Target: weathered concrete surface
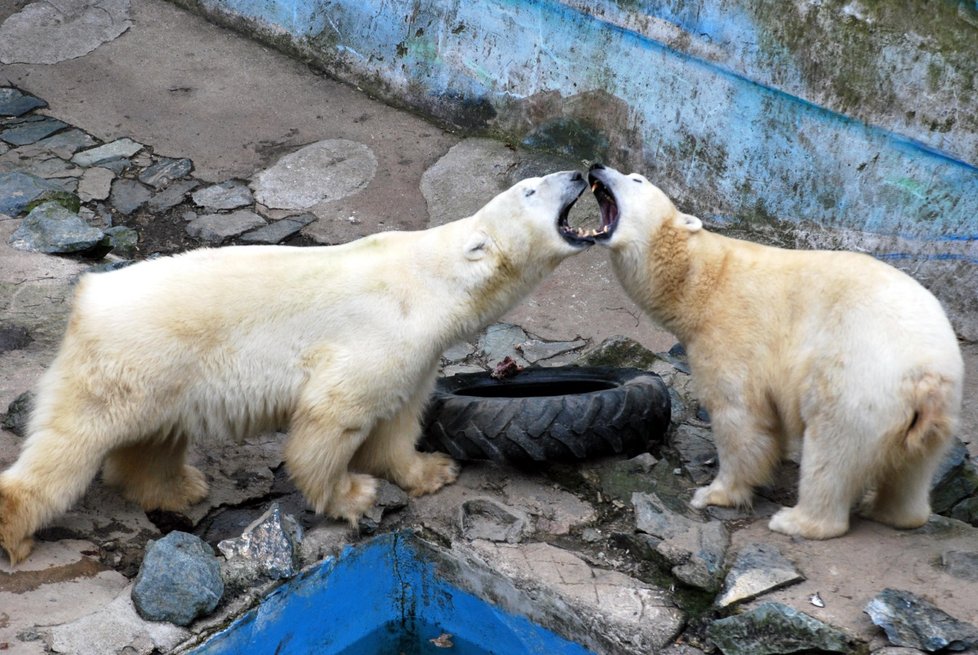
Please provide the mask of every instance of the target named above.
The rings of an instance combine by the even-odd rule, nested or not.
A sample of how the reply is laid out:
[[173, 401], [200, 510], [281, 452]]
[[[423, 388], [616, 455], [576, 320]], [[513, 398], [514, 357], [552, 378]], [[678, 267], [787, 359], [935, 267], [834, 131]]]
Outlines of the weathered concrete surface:
[[452, 2], [389, 2], [377, 7], [352, 0], [315, 2], [231, 0], [177, 0], [217, 21], [251, 33], [346, 80], [456, 126], [504, 134], [510, 139], [645, 172], [687, 210], [719, 225], [774, 226], [778, 243], [866, 250], [916, 274], [949, 305], [957, 328], [970, 338], [978, 338], [978, 141], [977, 137], [978, 9], [971, 2], [905, 3], [891, 9], [878, 2], [802, 2], [783, 7], [753, 0], [663, 3], [564, 0]]

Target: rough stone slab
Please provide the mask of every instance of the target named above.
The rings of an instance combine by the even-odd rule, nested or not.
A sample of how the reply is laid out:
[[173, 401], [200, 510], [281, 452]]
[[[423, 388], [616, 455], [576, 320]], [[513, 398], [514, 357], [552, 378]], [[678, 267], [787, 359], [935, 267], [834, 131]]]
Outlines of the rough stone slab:
[[30, 94], [26, 94], [18, 89], [11, 87], [0, 87], [0, 117], [18, 117], [34, 109], [48, 107], [47, 102]]
[[946, 649], [957, 652], [978, 648], [978, 628], [971, 624], [958, 620], [932, 604], [908, 591], [887, 588], [874, 597], [867, 605], [864, 611], [874, 623], [883, 629], [892, 644], [934, 652]]
[[498, 362], [509, 356], [522, 366], [526, 366], [528, 364], [516, 347], [528, 341], [528, 336], [524, 330], [518, 326], [505, 323], [498, 323], [489, 326], [479, 340], [478, 347], [489, 362]]
[[104, 232], [109, 238], [109, 245], [111, 245], [113, 254], [123, 257], [129, 258], [136, 254], [138, 249], [139, 235], [137, 231], [131, 228], [119, 225], [106, 228]]
[[146, 187], [135, 180], [127, 179], [116, 179], [111, 186], [110, 203], [115, 210], [124, 215], [130, 215], [148, 202], [153, 193]]
[[470, 541], [481, 539], [494, 542], [519, 543], [531, 528], [530, 518], [519, 509], [502, 504], [490, 498], [477, 498], [463, 502], [460, 508], [459, 519], [459, 528], [463, 537]]
[[186, 228], [189, 235], [213, 244], [219, 243], [229, 238], [237, 236], [243, 233], [266, 225], [266, 221], [260, 216], [249, 210], [239, 210], [228, 214], [208, 214], [200, 216], [189, 222]]
[[333, 139], [310, 144], [293, 153], [283, 156], [275, 165], [257, 174], [251, 185], [258, 202], [272, 209], [308, 209], [324, 201], [336, 200], [350, 195], [364, 188], [374, 177], [377, 166], [376, 157], [367, 145], [344, 139]]
[[160, 652], [169, 652], [191, 636], [187, 630], [170, 624], [143, 620], [137, 613], [131, 599], [131, 589], [127, 589], [106, 606], [94, 613], [72, 622], [50, 628], [50, 649], [56, 653], [63, 653], [67, 655], [125, 653], [132, 655], [149, 655]]
[[94, 200], [103, 200], [109, 197], [112, 187], [112, 181], [116, 178], [115, 173], [108, 169], [99, 167], [92, 167], [85, 170], [80, 179], [77, 193], [82, 202], [86, 202]]
[[530, 339], [523, 343], [516, 346], [517, 350], [522, 354], [524, 359], [531, 364], [567, 353], [576, 351], [586, 346], [588, 342], [584, 340], [553, 342], [544, 341], [536, 339]]
[[33, 2], [20, 11], [8, 17], [0, 27], [0, 63], [52, 64], [86, 55], [103, 43], [113, 40], [132, 26], [129, 16], [130, 0], [58, 0], [58, 2]]
[[715, 603], [720, 607], [726, 607], [734, 603], [752, 599], [767, 592], [805, 579], [791, 562], [783, 556], [777, 546], [769, 544], [753, 544], [744, 548], [738, 555], [726, 577], [720, 598]]
[[715, 621], [708, 628], [708, 637], [727, 655], [776, 655], [807, 650], [843, 653], [852, 653], [852, 644], [845, 633], [816, 619], [809, 615], [779, 603], [765, 603], [747, 612]]
[[254, 201], [254, 195], [245, 183], [235, 180], [231, 180], [209, 186], [195, 191], [192, 196], [194, 203], [211, 211], [236, 209], [252, 205]]
[[566, 490], [548, 485], [542, 486], [521, 477], [515, 477], [507, 480], [503, 490], [509, 505], [513, 507], [519, 507], [530, 514], [534, 519], [538, 531], [554, 535], [566, 535], [576, 528], [593, 522], [597, 517], [597, 512], [592, 505]]
[[61, 157], [67, 159], [80, 150], [93, 147], [97, 142], [93, 137], [79, 129], [75, 128], [71, 128], [63, 131], [37, 142], [35, 145]]
[[143, 145], [128, 138], [121, 138], [106, 144], [79, 152], [72, 157], [72, 162], [80, 166], [93, 166], [116, 159], [130, 157], [142, 149]]
[[0, 173], [0, 213], [15, 216], [23, 211], [27, 205], [47, 191], [58, 190], [59, 186], [34, 175], [17, 171], [13, 172]]
[[[290, 578], [298, 574], [300, 563], [299, 551], [302, 538], [302, 529], [291, 515], [283, 514], [277, 501], [267, 511], [244, 530], [241, 537], [220, 541], [218, 548], [228, 561], [221, 571], [226, 583], [231, 579], [240, 589], [260, 577], [276, 580]], [[246, 584], [241, 584], [242, 574]]]
[[544, 543], [513, 545], [476, 541], [471, 545], [490, 568], [513, 580], [520, 587], [532, 592], [553, 594], [582, 614], [586, 629], [611, 643], [607, 651], [632, 654], [656, 652], [674, 639], [684, 625], [684, 615], [675, 605], [670, 593], [618, 572], [593, 568], [573, 553]]
[[189, 174], [193, 167], [190, 159], [182, 158], [184, 159], [163, 159], [145, 169], [138, 177], [139, 181], [153, 187], [158, 190], [166, 187], [172, 182]]
[[272, 222], [265, 226], [253, 231], [242, 235], [240, 240], [251, 243], [277, 244], [302, 230], [309, 223], [303, 223], [290, 218], [287, 218]]
[[718, 457], [712, 431], [706, 428], [684, 424], [677, 427], [670, 437], [670, 443], [678, 452], [683, 467], [695, 484], [700, 485], [705, 485], [713, 479], [718, 469]]
[[30, 116], [6, 124], [0, 132], [0, 139], [13, 146], [20, 146], [32, 144], [45, 138], [68, 126], [62, 121], [45, 116]]
[[30, 173], [46, 179], [71, 178], [76, 178], [82, 175], [85, 169], [74, 166], [60, 157], [54, 156], [35, 158], [27, 168]]
[[148, 208], [152, 211], [157, 212], [164, 211], [179, 204], [184, 201], [188, 193], [197, 187], [199, 183], [195, 180], [180, 180], [171, 183], [164, 189], [155, 194], [148, 202]]
[[442, 359], [443, 359], [449, 362], [459, 362], [465, 359], [475, 352], [475, 346], [467, 342], [462, 342], [449, 347], [442, 355]]
[[85, 251], [97, 245], [105, 237], [102, 231], [89, 225], [77, 214], [54, 202], [45, 202], [33, 209], [11, 236], [10, 243], [13, 247], [22, 250], [52, 254], [57, 253], [69, 253]]

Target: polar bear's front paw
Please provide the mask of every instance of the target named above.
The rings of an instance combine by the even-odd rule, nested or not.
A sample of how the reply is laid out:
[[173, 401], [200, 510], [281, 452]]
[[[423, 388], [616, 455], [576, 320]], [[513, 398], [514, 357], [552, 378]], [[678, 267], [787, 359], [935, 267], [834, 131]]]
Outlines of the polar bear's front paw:
[[809, 539], [827, 539], [843, 535], [848, 529], [848, 521], [842, 521], [827, 519], [814, 519], [810, 517], [803, 511], [797, 507], [783, 508], [772, 516], [768, 527], [773, 531], [793, 536], [797, 535]]
[[413, 465], [411, 478], [404, 481], [404, 488], [412, 496], [416, 497], [434, 492], [446, 485], [455, 482], [460, 472], [459, 465], [448, 456], [442, 453], [417, 453], [417, 459]]
[[724, 507], [745, 506], [750, 504], [751, 498], [751, 489], [741, 490], [734, 490], [714, 482], [708, 486], [697, 489], [690, 503], [695, 509], [704, 509], [710, 505]]
[[337, 485], [337, 491], [329, 503], [328, 514], [335, 518], [347, 520], [351, 525], [355, 527], [364, 513], [368, 511], [375, 503], [377, 491], [377, 480], [369, 475], [350, 473], [342, 483]]

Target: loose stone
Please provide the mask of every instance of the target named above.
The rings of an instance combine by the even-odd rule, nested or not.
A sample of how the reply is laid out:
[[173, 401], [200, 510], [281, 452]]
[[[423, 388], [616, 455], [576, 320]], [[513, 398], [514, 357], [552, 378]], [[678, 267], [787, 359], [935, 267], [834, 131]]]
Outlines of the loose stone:
[[47, 191], [61, 189], [58, 185], [31, 174], [16, 171], [5, 173], [0, 173], [0, 213], [15, 216], [19, 214], [33, 201]]
[[519, 543], [529, 528], [530, 521], [528, 516], [520, 510], [507, 506], [488, 498], [466, 500], [460, 507], [459, 526], [462, 536], [469, 541], [480, 539], [496, 542]]
[[251, 205], [255, 202], [251, 191], [243, 182], [232, 180], [209, 186], [195, 191], [192, 196], [194, 203], [211, 211], [235, 209]]
[[312, 214], [306, 214], [302, 217], [312, 217], [308, 221], [300, 217], [292, 217], [286, 218], [270, 223], [265, 226], [241, 236], [241, 240], [250, 243], [257, 243], [272, 244], [279, 243], [297, 233], [310, 222], [318, 218]]
[[196, 218], [189, 222], [186, 228], [189, 235], [213, 244], [221, 243], [226, 239], [237, 236], [248, 231], [265, 225], [266, 221], [261, 217], [253, 212], [246, 210], [241, 210], [227, 214], [207, 214]]
[[907, 591], [886, 588], [869, 602], [864, 611], [876, 625], [883, 629], [892, 644], [934, 652], [945, 649], [958, 652], [978, 647], [978, 628], [971, 624], [960, 621], [923, 599]]
[[93, 167], [85, 170], [79, 181], [78, 192], [79, 198], [84, 202], [95, 200], [103, 200], [109, 197], [112, 187], [112, 182], [115, 178], [115, 173], [105, 168], [97, 167]]
[[128, 138], [122, 138], [98, 147], [82, 151], [73, 156], [71, 161], [77, 165], [82, 166], [92, 166], [115, 159], [129, 157], [140, 151], [144, 146]]
[[180, 180], [171, 183], [165, 188], [154, 195], [148, 202], [148, 208], [154, 212], [160, 212], [171, 208], [183, 202], [189, 192], [196, 188], [199, 183], [195, 180]]
[[104, 237], [103, 231], [89, 225], [76, 213], [55, 202], [45, 202], [31, 211], [10, 237], [10, 244], [17, 249], [51, 254], [56, 253], [72, 253], [86, 251], [100, 244]]
[[221, 572], [227, 585], [234, 588], [242, 588], [262, 577], [272, 580], [287, 579], [297, 574], [300, 567], [299, 548], [302, 538], [302, 529], [291, 515], [283, 515], [278, 503], [273, 503], [268, 511], [247, 527], [240, 537], [221, 541], [217, 546], [227, 560]]
[[770, 591], [805, 580], [790, 561], [785, 558], [776, 546], [763, 544], [752, 544], [745, 547], [738, 555], [726, 577], [721, 595], [716, 604], [720, 607], [725, 607], [735, 603], [751, 599]]
[[708, 628], [708, 637], [727, 655], [772, 655], [805, 651], [852, 653], [851, 641], [843, 632], [818, 620], [811, 616], [779, 603], [765, 603], [747, 612], [715, 621]]
[[139, 176], [139, 181], [144, 183], [157, 189], [162, 189], [168, 186], [173, 181], [185, 176], [191, 172], [192, 168], [192, 163], [190, 159], [164, 159], [146, 168]]
[[0, 117], [15, 117], [20, 116], [34, 109], [46, 107], [48, 106], [45, 101], [32, 95], [26, 94], [16, 88], [10, 87], [0, 87]]
[[144, 619], [154, 621], [166, 621], [179, 625], [187, 625], [197, 617], [213, 611], [223, 595], [224, 587], [219, 563], [212, 548], [196, 536], [184, 532], [174, 531], [158, 541], [151, 542], [132, 589], [132, 598], [138, 612]]
[[67, 159], [80, 150], [86, 148], [90, 148], [96, 145], [96, 140], [85, 132], [76, 128], [72, 128], [63, 131], [37, 142], [36, 146], [44, 149], [60, 157]]
[[34, 143], [66, 127], [67, 123], [45, 116], [30, 116], [22, 119], [15, 119], [6, 123], [0, 133], [0, 140], [14, 146], [21, 146]]
[[117, 179], [111, 186], [110, 202], [115, 210], [124, 215], [130, 215], [148, 202], [152, 195], [149, 189], [135, 180], [125, 179]]

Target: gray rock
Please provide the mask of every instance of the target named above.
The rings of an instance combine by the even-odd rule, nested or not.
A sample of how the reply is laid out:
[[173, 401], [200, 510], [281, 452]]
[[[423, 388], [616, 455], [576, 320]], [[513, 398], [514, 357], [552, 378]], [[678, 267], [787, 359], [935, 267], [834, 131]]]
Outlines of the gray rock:
[[132, 599], [140, 616], [149, 621], [167, 621], [184, 627], [195, 619], [214, 610], [224, 593], [224, 585], [221, 575], [221, 568], [212, 548], [196, 536], [176, 531], [149, 545], [132, 590]]
[[720, 521], [701, 522], [693, 520], [669, 509], [657, 495], [646, 493], [636, 493], [631, 497], [636, 514], [636, 525], [638, 530], [651, 536], [649, 546], [672, 566], [672, 573], [679, 579], [687, 584], [713, 592], [718, 588], [726, 551], [730, 544], [729, 533]]
[[408, 502], [408, 496], [401, 488], [386, 480], [379, 479], [377, 485], [377, 496], [374, 505], [366, 511], [359, 521], [359, 529], [363, 532], [371, 534], [379, 529], [385, 513], [404, 508]]
[[72, 253], [86, 251], [98, 245], [105, 238], [102, 231], [89, 225], [76, 213], [55, 202], [45, 202], [34, 208], [21, 223], [11, 236], [10, 243], [13, 247], [22, 250], [52, 254], [57, 253]]
[[126, 157], [113, 157], [99, 162], [99, 166], [110, 170], [118, 175], [129, 169], [133, 166], [132, 160]]
[[24, 93], [18, 89], [11, 87], [0, 87], [0, 117], [15, 117], [20, 116], [34, 109], [46, 107], [48, 106], [45, 101], [34, 96]]
[[209, 186], [195, 191], [192, 196], [194, 203], [211, 211], [235, 209], [251, 205], [255, 202], [251, 191], [245, 183], [235, 180], [230, 180], [218, 184]]
[[772, 655], [802, 651], [810, 651], [847, 653], [852, 652], [853, 645], [845, 633], [806, 614], [779, 603], [765, 603], [745, 613], [714, 621], [707, 629], [709, 638], [727, 655]]
[[150, 211], [157, 212], [161, 212], [169, 209], [183, 202], [188, 194], [200, 184], [195, 180], [180, 180], [171, 183], [162, 190], [155, 194], [149, 201], [147, 205]]
[[71, 165], [70, 163], [56, 156], [51, 156], [47, 157], [34, 157], [28, 168], [28, 172], [47, 179], [58, 178], [78, 177], [82, 175], [85, 169]]
[[251, 185], [257, 201], [269, 208], [282, 209], [308, 209], [321, 202], [340, 199], [357, 192], [366, 186], [374, 177], [377, 165], [376, 157], [367, 145], [344, 139], [333, 139], [310, 144], [293, 153], [283, 156], [275, 165], [256, 175]]
[[33, 2], [9, 17], [0, 26], [0, 63], [52, 64], [86, 55], [103, 43], [114, 40], [131, 26], [129, 15], [129, 0], [60, 0], [56, 3]]
[[145, 169], [138, 177], [139, 181], [156, 189], [162, 189], [168, 186], [172, 182], [189, 174], [192, 169], [192, 163], [190, 159], [163, 159]]
[[0, 354], [15, 350], [19, 350], [24, 348], [30, 344], [33, 340], [28, 330], [21, 326], [11, 325], [0, 326]]
[[45, 116], [34, 115], [19, 119], [15, 119], [4, 124], [0, 132], [0, 140], [14, 146], [21, 146], [34, 143], [66, 127], [67, 124], [59, 120]]
[[972, 525], [978, 527], [978, 496], [974, 496], [958, 503], [946, 514], [950, 517]]
[[134, 256], [138, 249], [139, 235], [137, 231], [131, 228], [124, 226], [113, 226], [105, 229], [104, 232], [109, 238], [109, 245], [111, 245], [113, 253], [121, 257], [130, 258]]
[[696, 485], [704, 485], [714, 478], [718, 467], [718, 457], [712, 433], [709, 429], [682, 424], [676, 427], [675, 431], [670, 435], [670, 443], [678, 453], [684, 469]]
[[88, 134], [76, 128], [72, 128], [58, 133], [40, 141], [35, 145], [66, 159], [70, 158], [73, 154], [82, 149], [86, 148], [90, 148], [96, 145], [96, 140]]
[[143, 145], [127, 138], [122, 138], [106, 144], [79, 152], [73, 156], [71, 160], [74, 164], [87, 167], [102, 164], [111, 160], [130, 157], [142, 149]]
[[108, 169], [100, 167], [92, 167], [85, 170], [80, 179], [77, 193], [82, 202], [88, 202], [94, 200], [103, 200], [109, 197], [112, 189], [112, 183], [115, 178], [115, 173]]
[[148, 202], [152, 195], [151, 191], [146, 187], [135, 180], [127, 179], [118, 179], [111, 185], [110, 203], [115, 210], [124, 215], [130, 215]]
[[942, 553], [941, 564], [945, 571], [950, 575], [957, 578], [970, 581], [978, 582], [978, 551], [958, 551], [950, 550]]
[[973, 625], [956, 619], [930, 603], [907, 591], [886, 588], [868, 603], [864, 611], [876, 625], [882, 628], [892, 644], [934, 652], [944, 649], [959, 652], [978, 647], [978, 629]]
[[25, 436], [29, 419], [33, 404], [34, 396], [33, 392], [26, 391], [13, 400], [10, 404], [0, 423], [0, 427], [13, 433], [21, 437]]
[[[518, 163], [519, 155], [500, 141], [489, 139], [474, 138], [464, 140], [454, 146], [422, 175], [421, 191], [427, 203], [430, 227], [441, 225], [473, 214], [507, 186], [506, 173]], [[460, 179], [466, 180], [465, 184], [459, 184]]]
[[518, 509], [510, 507], [489, 498], [478, 498], [465, 501], [460, 507], [459, 518], [459, 526], [462, 536], [469, 541], [480, 539], [496, 542], [520, 543], [528, 530], [530, 521], [526, 514]]
[[189, 222], [186, 229], [190, 236], [201, 239], [212, 244], [218, 244], [229, 238], [234, 237], [253, 229], [266, 225], [266, 221], [261, 217], [253, 212], [246, 210], [239, 210], [228, 214], [208, 214], [200, 216]]
[[19, 214], [34, 200], [47, 191], [59, 190], [60, 187], [37, 176], [17, 171], [12, 172], [0, 173], [0, 213], [15, 216]]
[[442, 359], [450, 363], [463, 361], [475, 351], [475, 346], [467, 342], [462, 342], [449, 347], [442, 355]]
[[749, 544], [741, 550], [725, 579], [721, 595], [716, 604], [720, 607], [725, 607], [734, 603], [752, 599], [767, 592], [772, 591], [805, 579], [788, 559], [784, 557], [778, 548], [772, 544]]
[[[298, 219], [290, 217], [272, 222], [265, 226], [251, 232], [244, 234], [239, 238], [243, 241], [251, 243], [274, 244], [279, 243], [284, 240], [297, 233], [312, 221], [308, 221], [304, 218]], [[311, 216], [312, 220], [316, 220], [315, 215], [309, 214], [303, 216]]]
[[302, 529], [291, 515], [283, 515], [278, 503], [273, 503], [267, 512], [246, 528], [241, 537], [221, 541], [217, 546], [227, 560], [221, 572], [228, 587], [240, 589], [260, 578], [272, 580], [288, 579], [297, 574], [300, 567], [300, 546], [302, 539]]
[[604, 340], [593, 350], [585, 355], [578, 363], [583, 366], [596, 366], [627, 367], [651, 370], [660, 361], [656, 354], [632, 339], [624, 336], [613, 336]]
[[588, 340], [579, 340], [563, 342], [551, 342], [534, 339], [530, 339], [515, 347], [522, 355], [525, 360], [531, 364], [567, 353], [579, 350], [587, 345]]
[[506, 357], [510, 357], [521, 366], [525, 366], [529, 364], [517, 350], [517, 346], [527, 341], [528, 335], [519, 326], [503, 323], [498, 323], [489, 326], [480, 338], [478, 347], [488, 361], [493, 363], [502, 361]]

